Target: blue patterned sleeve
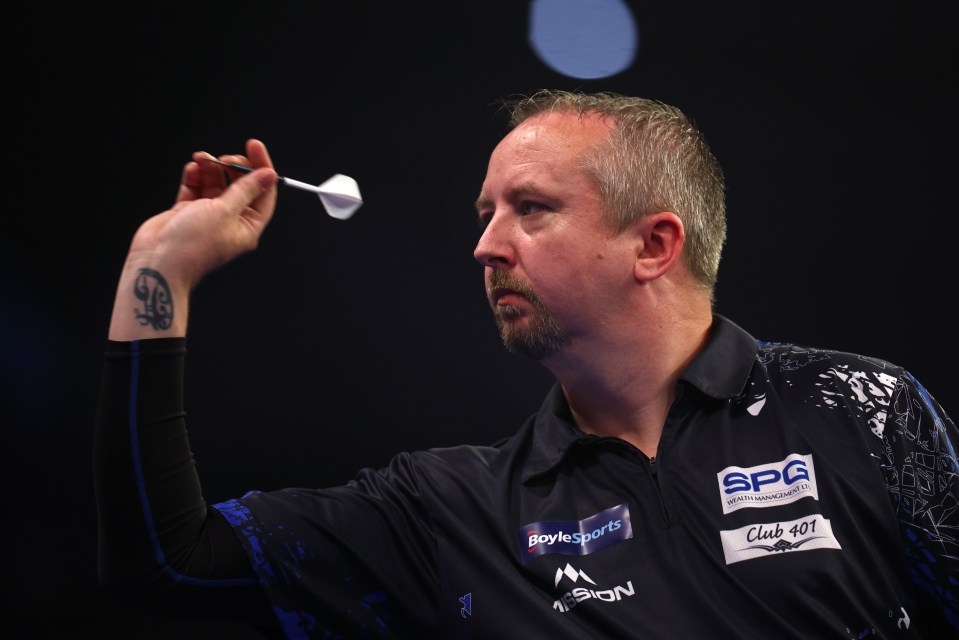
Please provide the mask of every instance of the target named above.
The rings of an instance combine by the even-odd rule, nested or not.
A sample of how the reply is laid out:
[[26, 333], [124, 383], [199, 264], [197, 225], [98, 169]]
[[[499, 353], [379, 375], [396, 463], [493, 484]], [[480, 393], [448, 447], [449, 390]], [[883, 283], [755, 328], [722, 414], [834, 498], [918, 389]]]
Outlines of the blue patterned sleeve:
[[906, 559], [911, 578], [920, 589], [928, 606], [924, 612], [932, 629], [942, 638], [956, 638], [959, 631], [959, 457], [959, 433], [955, 424], [926, 389], [908, 372], [902, 373], [893, 392], [885, 422], [883, 465], [889, 489], [904, 538]]
[[344, 486], [321, 489], [291, 488], [266, 492], [252, 491], [241, 498], [214, 505], [234, 529], [271, 604], [276, 617], [288, 638], [382, 638], [409, 637], [412, 629], [430, 628], [433, 623], [437, 577], [436, 544], [428, 512], [418, 487], [413, 455], [400, 453], [385, 469], [362, 469], [353, 481]]

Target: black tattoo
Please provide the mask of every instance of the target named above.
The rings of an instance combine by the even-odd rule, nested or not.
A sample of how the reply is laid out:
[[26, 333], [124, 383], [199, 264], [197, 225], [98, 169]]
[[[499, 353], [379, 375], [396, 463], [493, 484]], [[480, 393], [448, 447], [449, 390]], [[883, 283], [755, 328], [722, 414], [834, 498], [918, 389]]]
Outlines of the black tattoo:
[[142, 312], [138, 309], [134, 309], [135, 317], [142, 326], [150, 325], [157, 331], [169, 329], [172, 325], [174, 313], [172, 293], [164, 277], [157, 271], [151, 269], [141, 268], [134, 283], [133, 292], [135, 297], [143, 302], [144, 308]]

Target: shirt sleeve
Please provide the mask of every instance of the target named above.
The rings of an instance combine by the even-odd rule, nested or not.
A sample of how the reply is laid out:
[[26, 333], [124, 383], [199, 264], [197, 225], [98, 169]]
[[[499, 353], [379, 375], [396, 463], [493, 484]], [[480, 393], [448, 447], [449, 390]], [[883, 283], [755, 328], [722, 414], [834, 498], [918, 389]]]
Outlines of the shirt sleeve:
[[269, 492], [253, 492], [240, 499], [214, 505], [236, 529], [288, 638], [358, 637], [371, 638], [431, 637], [425, 630], [435, 628], [438, 582], [436, 541], [427, 506], [419, 488], [416, 467], [418, 453], [397, 455], [386, 469], [364, 469], [346, 486], [319, 490], [293, 488]]
[[923, 595], [924, 608], [920, 615], [939, 638], [955, 638], [959, 632], [959, 459], [957, 453], [959, 434], [955, 424], [925, 388], [908, 372], [902, 373], [893, 392], [884, 425], [884, 450], [881, 463], [903, 535], [908, 571]]

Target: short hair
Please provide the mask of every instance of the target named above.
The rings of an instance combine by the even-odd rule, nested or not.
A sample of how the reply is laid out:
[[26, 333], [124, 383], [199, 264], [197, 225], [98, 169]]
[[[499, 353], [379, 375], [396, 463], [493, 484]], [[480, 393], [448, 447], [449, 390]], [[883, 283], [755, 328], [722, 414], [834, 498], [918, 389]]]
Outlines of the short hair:
[[605, 222], [613, 233], [622, 232], [634, 221], [646, 215], [663, 211], [674, 212], [683, 223], [686, 235], [682, 256], [691, 275], [711, 293], [715, 286], [722, 249], [726, 237], [725, 188], [722, 170], [701, 133], [679, 108], [658, 101], [606, 92], [590, 94], [555, 90], [540, 90], [532, 95], [505, 102], [510, 114], [509, 126], [514, 128], [527, 119], [545, 112], [575, 111], [581, 115], [596, 114], [613, 122], [609, 139], [583, 159], [583, 169], [596, 180], [603, 201]]

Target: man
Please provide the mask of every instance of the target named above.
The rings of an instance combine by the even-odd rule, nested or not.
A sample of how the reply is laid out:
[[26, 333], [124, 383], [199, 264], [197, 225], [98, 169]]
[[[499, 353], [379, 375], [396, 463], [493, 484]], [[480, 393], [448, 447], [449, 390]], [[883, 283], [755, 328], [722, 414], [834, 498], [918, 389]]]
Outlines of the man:
[[491, 447], [460, 447], [398, 455], [385, 470], [362, 470], [347, 487], [255, 493], [207, 508], [200, 494], [182, 418], [182, 376], [189, 291], [206, 272], [255, 246], [274, 209], [276, 177], [263, 144], [250, 140], [246, 155], [221, 158], [257, 168], [226, 187], [220, 169], [198, 152], [186, 167], [176, 205], [138, 229], [121, 276], [110, 331], [97, 437], [97, 488], [101, 518], [101, 576], [105, 586], [122, 591], [135, 587], [164, 607], [185, 606], [267, 623], [266, 601], [286, 637], [532, 638], [869, 637], [953, 637], [957, 631], [959, 487], [956, 427], [918, 382], [892, 363], [837, 352], [758, 342], [730, 321], [712, 313], [711, 299], [725, 231], [722, 175], [701, 135], [679, 110], [656, 102], [613, 95], [543, 91], [514, 106], [514, 127], [493, 152], [476, 207], [484, 230], [474, 254], [485, 267], [487, 290], [506, 347], [540, 360], [558, 380], [540, 410], [510, 439]]

